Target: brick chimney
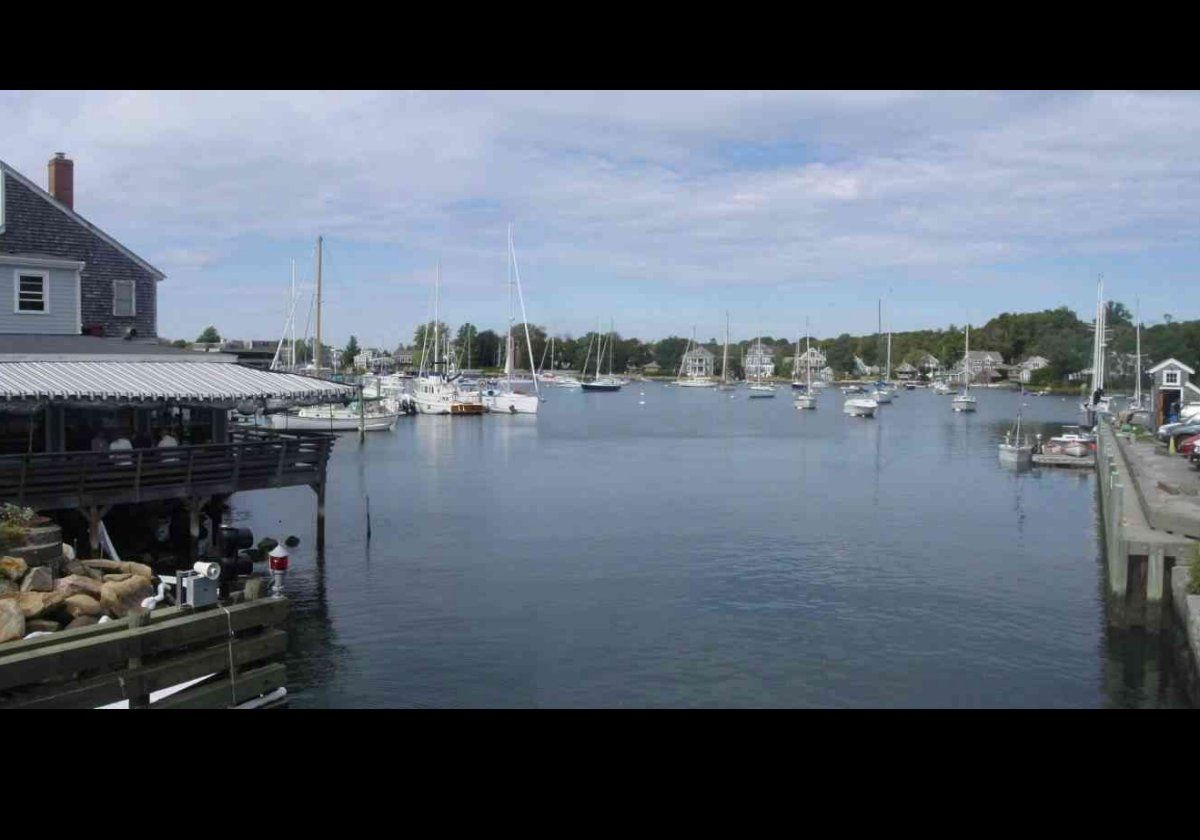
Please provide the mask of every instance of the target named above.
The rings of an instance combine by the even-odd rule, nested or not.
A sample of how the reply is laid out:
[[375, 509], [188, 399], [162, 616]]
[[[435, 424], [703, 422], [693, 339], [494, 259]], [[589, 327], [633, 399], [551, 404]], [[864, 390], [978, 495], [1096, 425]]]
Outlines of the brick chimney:
[[48, 190], [51, 195], [69, 208], [73, 210], [73, 161], [67, 158], [63, 152], [57, 152], [48, 164]]

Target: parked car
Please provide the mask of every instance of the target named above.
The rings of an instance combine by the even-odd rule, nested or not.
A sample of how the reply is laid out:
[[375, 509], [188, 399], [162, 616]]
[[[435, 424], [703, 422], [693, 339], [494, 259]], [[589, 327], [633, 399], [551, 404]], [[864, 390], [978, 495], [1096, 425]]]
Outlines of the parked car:
[[1197, 469], [1200, 469], [1200, 447], [1194, 447], [1190, 456], [1189, 455], [1189, 460], [1192, 466]]
[[1177, 452], [1181, 454], [1190, 456], [1195, 450], [1198, 443], [1200, 443], [1200, 434], [1187, 437], [1180, 441], [1177, 441]]
[[1158, 429], [1157, 435], [1160, 441], [1166, 442], [1173, 437], [1188, 436], [1196, 434], [1200, 434], [1200, 423], [1191, 422], [1193, 423], [1179, 423], [1165, 424]]

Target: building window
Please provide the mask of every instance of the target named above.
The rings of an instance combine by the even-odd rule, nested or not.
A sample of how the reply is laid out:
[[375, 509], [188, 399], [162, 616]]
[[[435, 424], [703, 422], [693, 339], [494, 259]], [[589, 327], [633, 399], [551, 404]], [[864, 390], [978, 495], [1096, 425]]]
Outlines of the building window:
[[113, 284], [113, 316], [131, 317], [136, 315], [135, 281], [129, 280], [115, 280]]
[[45, 314], [49, 312], [49, 273], [44, 271], [19, 270], [15, 271], [14, 284], [14, 312], [18, 314]]
[[1179, 386], [1179, 371], [1166, 371], [1164, 374], [1164, 385], [1171, 386]]

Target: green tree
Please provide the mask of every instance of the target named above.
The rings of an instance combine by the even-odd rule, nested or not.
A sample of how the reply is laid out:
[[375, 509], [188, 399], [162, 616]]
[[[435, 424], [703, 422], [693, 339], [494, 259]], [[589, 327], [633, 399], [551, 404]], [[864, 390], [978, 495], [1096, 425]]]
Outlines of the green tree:
[[478, 350], [478, 329], [472, 323], [465, 323], [456, 331], [455, 344], [463, 358], [463, 366], [469, 368], [476, 366], [480, 357]]
[[218, 343], [222, 340], [220, 335], [214, 326], [208, 325], [195, 341], [198, 343]]
[[355, 358], [361, 351], [357, 341], [356, 337], [352, 334], [346, 346], [341, 353], [341, 367], [344, 369], [352, 369], [355, 365]]

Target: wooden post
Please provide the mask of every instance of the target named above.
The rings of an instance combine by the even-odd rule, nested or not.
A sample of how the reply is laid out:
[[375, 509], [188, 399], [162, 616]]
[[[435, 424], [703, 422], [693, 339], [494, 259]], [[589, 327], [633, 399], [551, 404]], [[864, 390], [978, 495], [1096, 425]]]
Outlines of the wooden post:
[[363, 388], [360, 382], [358, 389], [359, 391], [359, 440], [361, 446], [365, 441], [365, 408]]
[[[128, 625], [131, 630], [147, 625], [149, 621], [150, 614], [148, 610], [138, 608], [128, 613]], [[135, 641], [134, 654], [129, 657], [127, 665], [130, 672], [135, 672], [140, 669], [142, 664], [141, 653], [141, 643]], [[150, 707], [149, 693], [141, 693], [129, 696], [128, 700], [130, 709]]]

